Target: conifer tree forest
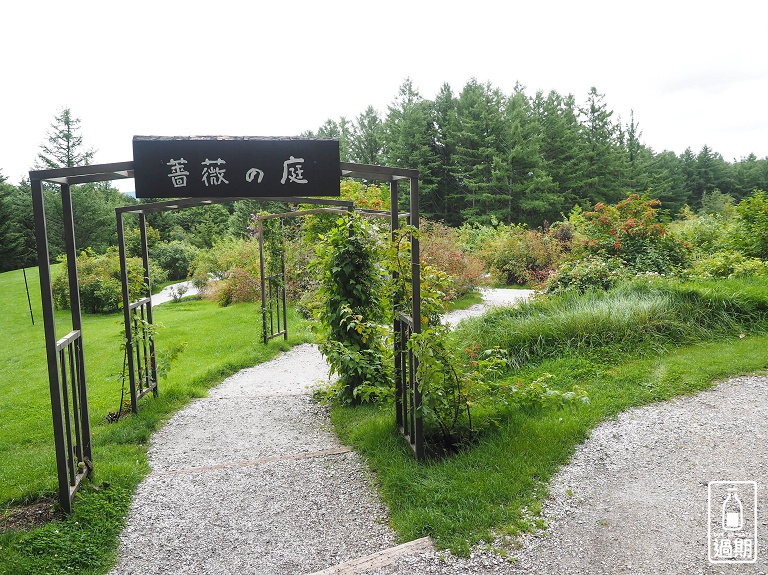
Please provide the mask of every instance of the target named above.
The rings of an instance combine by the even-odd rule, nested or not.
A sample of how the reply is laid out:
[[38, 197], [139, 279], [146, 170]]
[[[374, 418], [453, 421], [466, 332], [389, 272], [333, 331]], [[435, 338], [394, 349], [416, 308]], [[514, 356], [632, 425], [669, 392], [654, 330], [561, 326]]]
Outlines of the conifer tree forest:
[[[532, 230], [560, 220], [576, 206], [588, 211], [598, 203], [614, 204], [634, 193], [660, 201], [662, 216], [671, 221], [686, 206], [695, 211], [702, 209], [702, 199], [715, 191], [737, 203], [757, 189], [768, 189], [768, 159], [752, 155], [729, 162], [710, 146], [681, 153], [654, 150], [643, 143], [642, 118], [619, 118], [611, 109], [606, 97], [594, 88], [581, 97], [556, 91], [529, 93], [518, 84], [510, 95], [491, 84], [471, 79], [457, 92], [446, 83], [432, 99], [424, 96], [406, 79], [384, 112], [369, 106], [355, 118], [328, 119], [319, 127], [305, 131], [303, 137], [339, 138], [342, 161], [419, 169], [422, 215], [454, 227], [469, 224], [525, 223]], [[36, 264], [36, 255], [29, 181], [12, 184], [0, 173], [0, 272]], [[168, 241], [186, 241], [198, 248], [210, 247], [218, 237], [243, 235], [252, 206], [238, 203], [157, 216], [151, 224]], [[136, 201], [107, 183], [74, 187], [78, 248], [103, 252], [116, 243], [114, 207]], [[38, 158], [29, 158], [39, 169], [92, 163], [95, 150], [84, 146], [78, 120], [69, 109], [63, 109], [54, 119]], [[63, 240], [55, 230], [61, 208], [53, 189], [46, 191], [53, 259], [63, 251]]]

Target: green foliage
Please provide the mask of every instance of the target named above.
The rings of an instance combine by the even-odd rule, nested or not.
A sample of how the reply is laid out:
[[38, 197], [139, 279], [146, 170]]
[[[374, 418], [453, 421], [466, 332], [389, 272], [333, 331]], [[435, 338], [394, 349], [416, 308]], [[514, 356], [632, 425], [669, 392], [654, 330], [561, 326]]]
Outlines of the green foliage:
[[[81, 308], [84, 313], [113, 313], [120, 310], [122, 305], [122, 288], [119, 255], [117, 249], [113, 248], [102, 254], [97, 254], [90, 250], [86, 250], [77, 256], [76, 262], [79, 284]], [[53, 276], [52, 287], [54, 302], [57, 309], [67, 309], [70, 305], [70, 297], [68, 271], [66, 257], [61, 256], [61, 265]], [[148, 290], [142, 262], [139, 258], [128, 258], [126, 262], [127, 266], [129, 286], [129, 294], [132, 302], [145, 296]], [[161, 284], [165, 279], [164, 271], [150, 263], [150, 277]]]
[[575, 290], [582, 293], [591, 289], [607, 290], [617, 285], [619, 281], [627, 278], [628, 274], [623, 261], [618, 258], [603, 258], [595, 256], [588, 256], [582, 259], [562, 262], [554, 274], [546, 282], [545, 287], [548, 293], [569, 290]]
[[353, 201], [357, 209], [390, 211], [390, 190], [385, 186], [373, 184], [364, 184], [358, 181], [344, 180], [340, 184], [340, 199]]
[[324, 393], [327, 400], [336, 399], [344, 403], [365, 403], [390, 399], [394, 394], [392, 367], [393, 363], [391, 330], [375, 322], [365, 320], [362, 315], [353, 313], [349, 306], [343, 305], [340, 325], [346, 329], [347, 337], [345, 341], [329, 340], [321, 342], [320, 348], [330, 365], [331, 376], [337, 376], [336, 380]]
[[193, 263], [192, 277], [196, 286], [203, 291], [203, 296], [218, 302], [222, 307], [235, 303], [260, 301], [261, 296], [260, 281], [260, 261], [258, 243], [249, 239], [234, 239], [230, 238], [218, 242], [210, 249], [199, 251]]
[[[421, 230], [407, 224], [395, 231], [394, 240], [389, 243], [385, 256], [385, 264], [391, 280], [389, 284], [389, 295], [395, 313], [401, 312], [413, 318], [412, 262], [411, 240], [422, 238]], [[440, 315], [446, 312], [454, 291], [452, 278], [444, 271], [428, 264], [420, 264], [420, 288], [421, 322], [424, 327], [440, 325]]]
[[768, 194], [764, 191], [760, 190], [754, 192], [751, 196], [744, 199], [736, 206], [737, 219], [739, 224], [738, 235], [738, 245], [743, 251], [745, 255], [768, 260]]
[[728, 278], [736, 278], [754, 276], [768, 276], [768, 261], [748, 257], [739, 252], [729, 251], [719, 251], [695, 261], [686, 272], [689, 277], [699, 279]]
[[464, 320], [455, 330], [462, 345], [476, 344], [485, 349], [499, 347], [507, 351], [514, 367], [550, 358], [608, 348], [623, 350], [638, 347], [657, 350], [669, 345], [685, 344], [733, 334], [755, 332], [768, 329], [768, 295], [756, 288], [760, 280], [745, 279], [743, 283], [706, 282], [684, 283], [658, 277], [643, 277], [630, 282], [624, 282], [608, 292], [591, 290], [581, 295], [575, 290], [533, 299], [511, 308], [493, 310], [482, 317]]
[[444, 273], [450, 280], [450, 287], [445, 295], [450, 302], [474, 290], [483, 283], [484, 268], [483, 263], [478, 257], [461, 248], [457, 230], [441, 223], [422, 220], [420, 227], [420, 259], [430, 267]]
[[503, 227], [497, 241], [489, 245], [486, 249], [486, 257], [495, 276], [506, 285], [532, 285], [541, 284], [556, 266], [562, 255], [562, 244], [553, 236], [537, 230], [528, 230], [525, 225]]
[[[230, 213], [226, 206], [219, 204], [211, 204], [211, 205], [188, 208], [174, 212], [169, 217], [173, 219], [174, 224], [183, 230], [185, 239], [197, 247], [202, 249], [209, 248], [229, 237], [229, 225]], [[182, 238], [169, 238], [173, 240]]]
[[539, 285], [549, 277], [560, 261], [570, 250], [574, 232], [573, 226], [568, 222], [563, 222], [551, 227], [547, 230], [529, 230], [526, 225], [504, 225], [493, 219], [490, 226], [464, 224], [457, 234], [457, 242], [470, 252], [477, 255], [489, 270], [494, 281], [506, 285]]
[[0, 246], [2, 246], [2, 257], [0, 257], [0, 272], [8, 271], [22, 267], [25, 263], [25, 251], [24, 237], [15, 224], [12, 200], [14, 188], [0, 181]]
[[690, 247], [690, 258], [694, 260], [712, 253], [732, 248], [734, 243], [730, 238], [734, 237], [736, 225], [734, 219], [727, 219], [718, 214], [696, 215], [690, 212], [685, 214], [684, 219], [673, 222], [669, 225], [670, 233], [679, 241]]
[[552, 374], [545, 372], [533, 381], [527, 384], [520, 381], [508, 386], [506, 392], [502, 395], [505, 405], [516, 405], [529, 412], [548, 408], [569, 409], [590, 403], [589, 396], [583, 387], [574, 385], [570, 391], [562, 391], [552, 387], [547, 383], [556, 377]]
[[659, 201], [633, 194], [614, 206], [598, 203], [593, 211], [584, 214], [586, 221], [583, 231], [587, 238], [583, 247], [584, 253], [610, 258], [614, 257], [622, 259], [629, 268], [637, 272], [646, 272], [669, 273], [680, 267], [684, 262], [686, 255], [686, 246], [669, 235], [665, 227], [658, 219]]
[[442, 326], [426, 329], [421, 334], [413, 334], [407, 345], [418, 360], [417, 375], [422, 396], [422, 413], [427, 433], [432, 426], [438, 428], [444, 442], [456, 444], [473, 432], [472, 405], [481, 404], [492, 395], [491, 380], [504, 371], [506, 364], [504, 355], [499, 348], [480, 352], [467, 348], [461, 357], [448, 337], [448, 329]]
[[151, 260], [158, 264], [161, 268], [167, 272], [167, 279], [173, 281], [184, 280], [189, 277], [194, 262], [200, 250], [193, 245], [184, 241], [176, 241], [167, 242], [157, 242], [149, 249], [149, 253]]
[[[125, 231], [124, 235], [126, 252], [128, 256], [135, 257], [141, 257], [142, 253], [141, 236], [141, 229], [138, 227], [134, 227]], [[146, 226], [146, 234], [148, 250], [152, 250], [160, 241], [160, 231], [154, 228], [150, 225]]]
[[456, 341], [452, 339], [447, 328], [441, 326], [424, 330], [421, 334], [413, 334], [408, 344], [418, 361], [417, 374], [422, 395], [422, 411], [427, 435], [439, 433], [439, 439], [428, 438], [434, 448], [435, 441], [443, 448], [454, 448], [468, 442], [477, 430], [473, 420], [473, 411], [478, 409], [495, 410], [512, 406], [533, 410], [551, 406], [564, 407], [589, 402], [585, 392], [580, 387], [564, 393], [547, 385], [545, 376], [525, 385], [519, 381], [512, 384], [500, 384], [500, 378], [508, 372], [509, 365], [507, 352], [497, 347], [481, 350], [476, 346], [468, 347], [459, 353]]
[[391, 386], [391, 377], [382, 378], [389, 370], [386, 354], [388, 347], [383, 332], [377, 327], [384, 317], [383, 280], [377, 264], [379, 260], [369, 225], [359, 215], [346, 218], [339, 218], [336, 225], [317, 247], [317, 269], [321, 276], [319, 296], [324, 305], [318, 310], [320, 349], [330, 363], [332, 373], [338, 374], [340, 401], [354, 404], [370, 398], [370, 387]]
[[712, 215], [717, 214], [727, 218], [732, 215], [734, 202], [733, 197], [727, 194], [723, 194], [719, 189], [704, 192], [701, 199], [701, 206], [699, 213], [703, 215]]

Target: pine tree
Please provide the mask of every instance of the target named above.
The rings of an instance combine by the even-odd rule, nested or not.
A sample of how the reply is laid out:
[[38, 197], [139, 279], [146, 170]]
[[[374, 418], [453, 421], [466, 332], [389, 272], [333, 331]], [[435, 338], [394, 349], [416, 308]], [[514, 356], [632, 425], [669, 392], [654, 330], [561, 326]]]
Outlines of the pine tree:
[[582, 200], [586, 177], [585, 146], [580, 134], [581, 126], [577, 117], [575, 101], [572, 95], [565, 97], [553, 90], [544, 98], [540, 92], [533, 101], [533, 109], [542, 130], [541, 151], [544, 163], [543, 168], [557, 187], [558, 211], [567, 212], [581, 201], [586, 206], [590, 203]]
[[25, 265], [25, 254], [24, 237], [17, 224], [14, 217], [12, 197], [16, 188], [5, 183], [3, 178], [0, 182], [0, 272], [17, 269]]
[[363, 164], [379, 165], [382, 161], [383, 145], [383, 125], [376, 110], [372, 106], [368, 106], [365, 111], [357, 117], [352, 127], [352, 138], [350, 144], [350, 154], [352, 161]]
[[37, 155], [36, 169], [52, 169], [85, 165], [90, 164], [96, 151], [91, 148], [83, 149], [83, 137], [80, 133], [80, 119], [73, 117], [69, 108], [63, 108], [55, 118], [46, 137], [46, 143], [41, 145], [41, 152]]
[[[388, 112], [384, 125], [384, 158], [387, 165], [419, 170], [419, 182], [420, 198], [431, 198], [438, 184], [436, 174], [441, 161], [434, 148], [435, 128], [432, 121], [432, 102], [423, 99], [410, 80], [406, 79], [400, 87], [394, 102], [388, 108]], [[426, 200], [424, 216], [432, 215], [428, 207], [434, 203], [430, 200]]]
[[557, 211], [553, 212], [552, 207], [557, 204], [556, 185], [544, 168], [541, 147], [542, 129], [534, 116], [530, 99], [525, 95], [522, 86], [516, 86], [515, 91], [506, 106], [506, 124], [505, 146], [500, 155], [494, 161], [494, 179], [499, 183], [499, 187], [508, 189], [508, 202], [505, 218], [499, 218], [511, 223], [541, 224], [545, 219], [558, 215]]
[[734, 164], [733, 169], [735, 185], [734, 197], [739, 200], [751, 194], [755, 189], [762, 190], [768, 190], [768, 158], [758, 159], [754, 154], [750, 154]]
[[432, 120], [434, 128], [433, 148], [437, 164], [434, 171], [435, 185], [431, 198], [425, 198], [426, 210], [434, 214], [434, 219], [441, 220], [451, 225], [460, 226], [462, 222], [461, 212], [465, 207], [465, 197], [461, 192], [459, 185], [451, 167], [452, 158], [455, 152], [453, 134], [456, 128], [457, 116], [457, 101], [449, 84], [444, 83], [434, 101], [432, 108]]
[[503, 180], [493, 178], [494, 161], [509, 149], [504, 137], [506, 129], [503, 117], [504, 97], [498, 89], [493, 89], [489, 84], [481, 85], [473, 78], [466, 84], [457, 101], [457, 119], [452, 141], [454, 150], [451, 165], [462, 190], [466, 195], [467, 206], [462, 212], [465, 219], [472, 222], [489, 223], [493, 218], [506, 219], [509, 202], [509, 187]]
[[647, 183], [642, 191], [650, 197], [661, 201], [661, 209], [669, 217], [676, 215], [686, 204], [687, 200], [683, 162], [671, 151], [665, 151], [654, 155], [651, 150], [646, 148], [641, 148], [640, 156], [646, 156], [643, 162], [642, 177]]
[[586, 165], [587, 177], [585, 184], [584, 194], [590, 203], [594, 204], [599, 202], [614, 203], [626, 195], [620, 184], [620, 178], [623, 158], [619, 144], [619, 132], [611, 120], [613, 112], [608, 110], [607, 106], [604, 102], [604, 95], [598, 93], [596, 88], [592, 87], [588, 95], [587, 104], [579, 110], [583, 120], [583, 136], [586, 147]]
[[350, 150], [350, 145], [352, 137], [350, 122], [343, 115], [338, 122], [328, 119], [317, 131], [316, 136], [309, 132], [308, 137], [339, 139], [340, 147], [340, 161], [345, 162], [352, 162]]

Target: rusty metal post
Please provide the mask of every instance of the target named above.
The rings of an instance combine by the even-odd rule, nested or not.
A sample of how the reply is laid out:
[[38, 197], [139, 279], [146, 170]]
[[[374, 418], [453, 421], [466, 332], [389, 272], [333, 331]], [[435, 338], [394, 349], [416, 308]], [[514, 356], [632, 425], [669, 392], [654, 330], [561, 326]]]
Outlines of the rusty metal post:
[[261, 288], [262, 310], [263, 341], [266, 345], [269, 339], [268, 335], [267, 318], [267, 299], [264, 254], [264, 233], [263, 222], [261, 218], [257, 216], [257, 233], [259, 244], [260, 270], [260, 282]]
[[123, 212], [116, 210], [117, 224], [118, 245], [120, 261], [123, 307], [124, 319], [126, 354], [129, 376], [129, 386], [131, 402], [131, 409], [133, 413], [138, 413], [138, 397], [136, 377], [136, 369], [133, 359], [133, 328], [132, 324], [127, 266], [127, 256], [126, 251]]
[[[419, 241], [417, 237], [412, 237], [411, 245], [412, 296], [413, 333], [421, 334], [421, 295], [420, 258]], [[424, 444], [423, 419], [421, 411], [422, 396], [416, 371], [418, 361], [414, 357], [413, 378], [413, 404], [410, 409], [415, 416], [413, 423], [414, 447], [416, 458], [420, 460], [425, 457]], [[410, 177], [410, 213], [411, 225], [419, 230], [419, 197], [418, 178]]]
[[69, 483], [64, 423], [62, 415], [62, 404], [58, 368], [58, 356], [56, 347], [56, 333], [47, 230], [42, 185], [41, 179], [30, 178], [37, 245], [40, 284], [50, 391], [54, 438], [57, 466], [59, 503], [66, 513], [71, 513], [72, 509], [69, 493]]
[[[61, 184], [61, 190], [65, 243], [67, 252], [71, 257], [67, 258], [69, 284], [70, 292], [70, 303], [73, 331], [78, 331], [82, 333], [82, 319], [76, 256], [77, 252], [71, 190], [69, 184]], [[79, 393], [75, 403], [75, 409], [79, 412], [80, 426], [80, 433], [82, 444], [78, 448], [79, 452], [89, 468], [87, 474], [89, 474], [92, 463], [91, 437], [84, 358], [83, 337], [75, 347], [76, 356], [76, 365], [78, 372], [77, 384]]]
[[[144, 277], [146, 287], [144, 296], [150, 300], [146, 305], [146, 320], [149, 325], [154, 325], [151, 298], [151, 280], [149, 266], [146, 213], [140, 211], [139, 216], [139, 220], [141, 236], [142, 258]], [[155, 355], [155, 346], [154, 337], [150, 336], [148, 344], [149, 344], [149, 372], [153, 386], [152, 388], [154, 397], [158, 396], [158, 388], [157, 365]], [[145, 360], [148, 359], [145, 352]]]

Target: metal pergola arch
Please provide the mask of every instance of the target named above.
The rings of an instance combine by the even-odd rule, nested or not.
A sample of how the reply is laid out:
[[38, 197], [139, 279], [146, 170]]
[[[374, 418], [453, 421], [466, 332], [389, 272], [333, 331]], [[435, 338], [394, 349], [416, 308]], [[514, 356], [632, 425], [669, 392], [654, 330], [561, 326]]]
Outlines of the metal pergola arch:
[[[82, 318], [76, 262], [77, 252], [71, 192], [71, 185], [134, 178], [133, 161], [34, 171], [29, 172], [35, 224], [50, 394], [57, 464], [59, 502], [65, 512], [70, 513], [75, 495], [83, 480], [90, 476], [93, 470], [91, 438], [83, 344]], [[415, 236], [412, 240], [411, 260], [413, 299], [412, 317], [401, 314], [395, 318], [395, 359], [397, 424], [418, 460], [425, 457], [422, 420], [419, 413], [421, 395], [416, 377], [416, 360], [406, 347], [411, 333], [421, 333], [419, 241]], [[59, 185], [62, 200], [64, 232], [69, 280], [72, 330], [65, 336], [57, 341], [47, 227], [43, 197], [43, 181]], [[401, 179], [410, 181], [410, 217], [412, 225], [419, 226], [418, 170], [340, 162], [339, 176], [390, 183], [391, 205], [391, 226], [393, 237], [399, 225], [399, 201], [397, 184]], [[251, 195], [223, 198], [181, 199], [155, 203], [156, 211], [246, 199], [270, 200], [295, 203], [331, 203], [313, 198], [255, 198]], [[130, 325], [131, 304], [127, 292], [127, 279], [123, 271], [123, 297], [126, 326]], [[147, 271], [145, 212], [139, 214], [142, 227], [143, 261]], [[136, 210], [140, 205], [116, 209], [118, 222], [122, 223], [122, 214]], [[121, 259], [125, 258], [123, 230], [119, 224]], [[151, 322], [151, 300], [149, 301], [147, 321]]]

